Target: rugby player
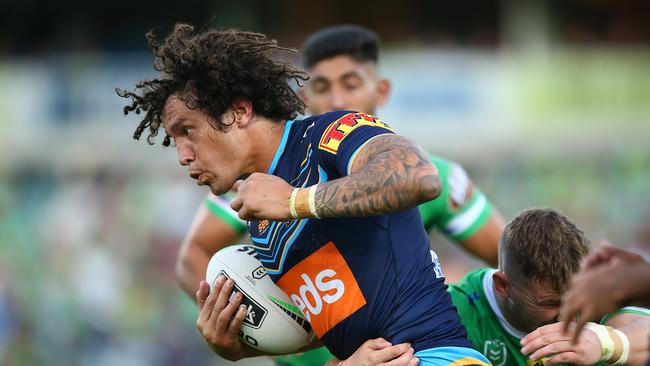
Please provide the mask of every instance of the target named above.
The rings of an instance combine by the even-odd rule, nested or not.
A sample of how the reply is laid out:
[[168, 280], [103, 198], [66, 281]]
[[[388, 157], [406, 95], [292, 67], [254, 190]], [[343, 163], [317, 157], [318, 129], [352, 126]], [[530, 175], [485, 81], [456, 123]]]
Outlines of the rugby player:
[[[578, 270], [581, 262], [589, 252], [589, 242], [580, 229], [567, 217], [552, 209], [532, 209], [521, 212], [506, 226], [501, 239], [499, 250], [499, 269], [484, 268], [470, 272], [457, 284], [450, 285], [449, 290], [471, 341], [494, 365], [553, 365], [559, 363], [590, 365], [598, 363], [620, 365], [642, 365], [648, 357], [650, 330], [650, 310], [638, 307], [625, 307], [603, 317], [598, 324], [592, 322], [574, 345], [570, 335], [564, 332], [564, 323], [557, 322], [561, 298], [571, 278]], [[358, 351], [356, 356], [365, 359], [377, 351], [366, 348]]]
[[[311, 113], [320, 114], [335, 110], [352, 110], [372, 114], [389, 100], [391, 85], [389, 80], [380, 77], [378, 69], [379, 39], [375, 33], [363, 27], [352, 25], [339, 25], [322, 29], [308, 37], [301, 49], [303, 65], [311, 76], [305, 87], [299, 90]], [[440, 157], [430, 155], [431, 160], [438, 170], [443, 186], [441, 196], [418, 207], [427, 231], [437, 228], [451, 240], [459, 244], [466, 250], [491, 265], [496, 266], [498, 239], [503, 228], [503, 219], [487, 198], [473, 183], [460, 165]], [[242, 241], [247, 228], [245, 223], [230, 206], [231, 194], [216, 196], [210, 193], [195, 215], [194, 222], [180, 249], [177, 261], [177, 277], [183, 289], [193, 298], [200, 282], [204, 278], [208, 261], [215, 252], [224, 247]], [[325, 347], [300, 354], [280, 357], [275, 364], [299, 366], [321, 365], [332, 357]]]
[[[396, 344], [408, 342], [419, 365], [487, 365], [485, 357], [473, 349], [446, 292], [444, 282], [430, 256], [428, 239], [415, 205], [437, 198], [443, 188], [437, 170], [420, 148], [410, 140], [394, 134], [388, 125], [371, 115], [347, 111], [332, 112], [293, 121], [305, 106], [288, 84], [291, 79], [304, 80], [307, 76], [286, 63], [272, 59], [272, 54], [285, 50], [263, 35], [237, 31], [207, 31], [196, 34], [192, 26], [180, 24], [162, 43], [151, 32], [147, 38], [156, 58], [155, 68], [162, 73], [159, 79], [140, 81], [135, 92], [117, 91], [121, 96], [133, 98], [125, 112], [145, 113], [134, 135], [137, 139], [147, 129], [149, 142], [164, 127], [164, 146], [175, 140], [179, 161], [201, 185], [208, 185], [214, 194], [223, 194], [243, 178], [230, 205], [246, 221], [257, 253], [269, 276], [295, 301], [321, 341], [336, 357], [347, 358], [369, 338], [382, 337]], [[224, 358], [235, 360], [262, 354], [240, 341], [237, 335], [246, 314], [238, 292], [229, 303], [234, 283], [221, 277], [211, 290], [203, 280], [196, 295], [199, 308], [197, 326], [214, 351]], [[304, 298], [305, 287], [311, 290], [311, 298]]]

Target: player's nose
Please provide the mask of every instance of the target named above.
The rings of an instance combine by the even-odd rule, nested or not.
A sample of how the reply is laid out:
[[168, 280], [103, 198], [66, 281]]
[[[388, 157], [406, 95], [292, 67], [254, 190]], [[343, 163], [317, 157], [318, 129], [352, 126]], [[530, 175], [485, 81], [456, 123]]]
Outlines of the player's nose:
[[348, 105], [348, 103], [347, 99], [343, 93], [339, 91], [334, 90], [332, 93], [331, 98], [331, 104], [332, 110], [340, 110], [347, 109]]
[[177, 152], [179, 160], [180, 165], [185, 166], [189, 165], [191, 162], [195, 160], [195, 156], [193, 151], [192, 150], [192, 149], [187, 146], [182, 142], [177, 141]]

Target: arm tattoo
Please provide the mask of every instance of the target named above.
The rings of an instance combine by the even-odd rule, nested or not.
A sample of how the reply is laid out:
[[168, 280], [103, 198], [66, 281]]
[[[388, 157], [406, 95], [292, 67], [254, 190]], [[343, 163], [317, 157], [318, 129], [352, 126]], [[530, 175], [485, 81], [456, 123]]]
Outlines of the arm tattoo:
[[320, 217], [338, 217], [371, 216], [394, 212], [413, 207], [437, 197], [443, 188], [437, 170], [423, 151], [412, 141], [404, 137], [395, 135], [380, 135], [371, 140], [359, 152], [354, 162], [353, 169], [350, 175], [319, 185], [315, 198], [316, 210]]

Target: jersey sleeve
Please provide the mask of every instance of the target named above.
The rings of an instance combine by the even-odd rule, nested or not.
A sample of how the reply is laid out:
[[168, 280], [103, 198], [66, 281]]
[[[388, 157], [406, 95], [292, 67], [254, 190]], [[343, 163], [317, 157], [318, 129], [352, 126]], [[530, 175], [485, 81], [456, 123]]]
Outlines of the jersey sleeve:
[[[393, 130], [385, 123], [381, 121], [376, 117], [361, 113], [349, 112], [337, 117], [330, 122], [326, 120], [322, 122], [318, 132], [312, 135], [312, 146], [316, 147], [317, 154], [320, 164], [330, 171], [336, 171], [338, 176], [344, 176], [349, 175], [352, 164], [358, 152], [370, 141], [377, 136], [387, 134], [394, 134]], [[326, 118], [332, 114], [327, 114], [322, 117]]]
[[650, 309], [642, 307], [631, 306], [627, 306], [620, 309], [612, 313], [607, 314], [601, 319], [600, 324], [606, 324], [610, 320], [615, 317], [622, 314], [633, 314], [645, 316], [650, 316]]
[[205, 200], [205, 204], [209, 211], [216, 217], [224, 222], [239, 234], [243, 234], [247, 229], [246, 221], [240, 219], [236, 211], [235, 211], [229, 206], [233, 196], [229, 193], [219, 196], [209, 193]]
[[436, 199], [425, 203], [419, 206], [425, 228], [429, 230], [435, 227], [442, 231], [447, 237], [456, 242], [464, 240], [476, 233], [487, 221], [492, 211], [492, 205], [481, 191], [471, 181], [468, 175], [461, 165], [432, 156], [432, 161], [439, 171], [443, 185], [442, 194]]

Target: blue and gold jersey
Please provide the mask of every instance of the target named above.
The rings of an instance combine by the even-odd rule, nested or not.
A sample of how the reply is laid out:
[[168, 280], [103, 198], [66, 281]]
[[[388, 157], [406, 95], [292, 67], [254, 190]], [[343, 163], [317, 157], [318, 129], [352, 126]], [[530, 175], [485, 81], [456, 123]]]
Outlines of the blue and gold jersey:
[[[310, 322], [316, 334], [335, 356], [341, 359], [347, 358], [367, 339], [382, 337], [393, 343], [411, 342], [415, 352], [435, 347], [452, 346], [471, 347], [459, 318], [453, 307], [442, 277], [437, 275], [429, 250], [429, 242], [416, 207], [392, 214], [369, 217], [310, 219], [276, 222], [265, 220], [248, 222], [248, 228], [258, 255], [272, 279], [288, 294]], [[375, 117], [360, 113], [332, 112], [286, 123], [282, 139], [268, 172], [282, 178], [295, 187], [306, 187], [347, 176], [358, 151], [375, 136], [393, 133], [390, 127]]]

